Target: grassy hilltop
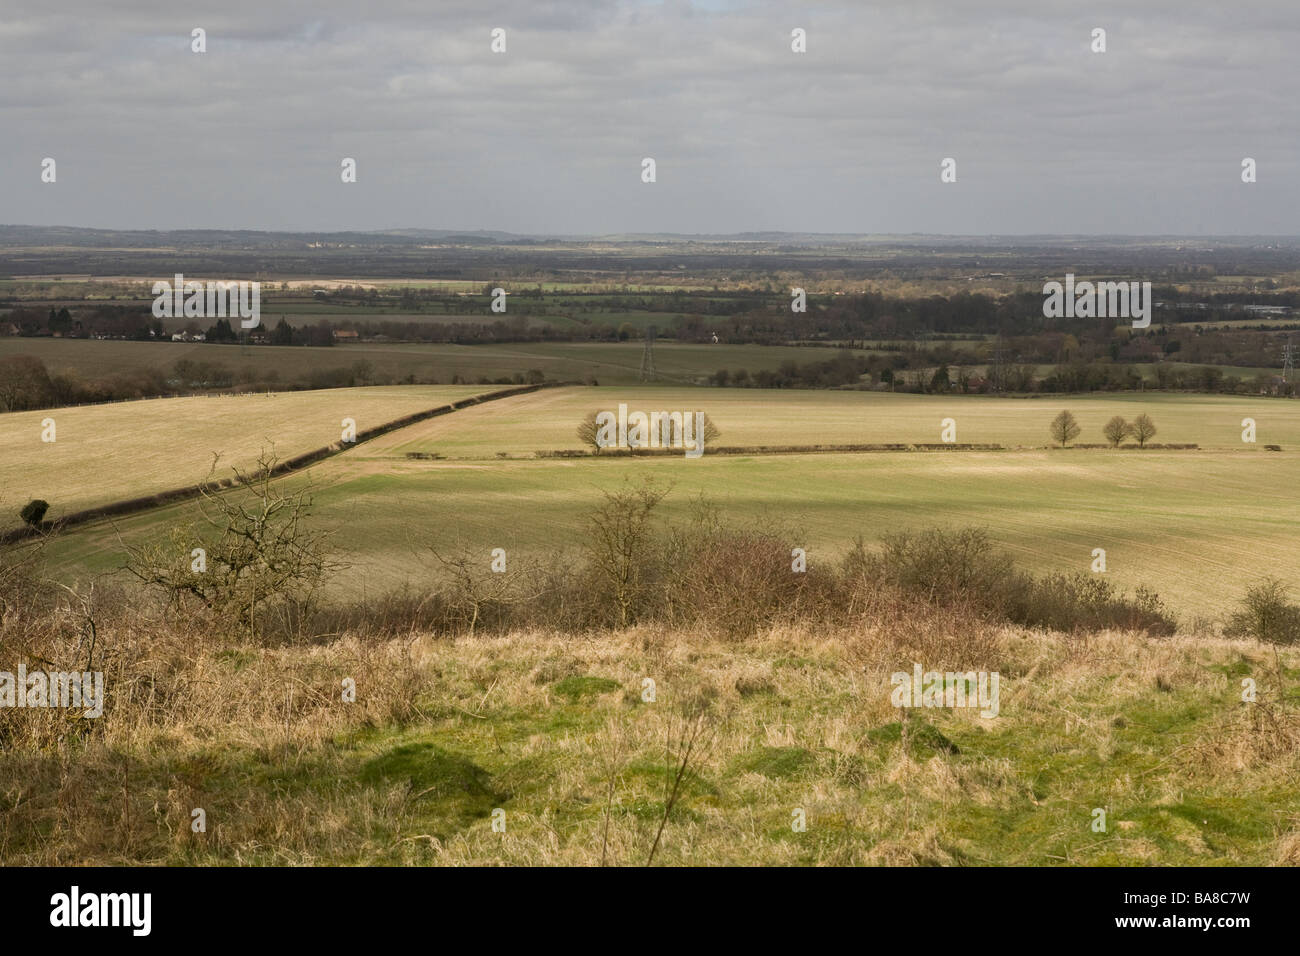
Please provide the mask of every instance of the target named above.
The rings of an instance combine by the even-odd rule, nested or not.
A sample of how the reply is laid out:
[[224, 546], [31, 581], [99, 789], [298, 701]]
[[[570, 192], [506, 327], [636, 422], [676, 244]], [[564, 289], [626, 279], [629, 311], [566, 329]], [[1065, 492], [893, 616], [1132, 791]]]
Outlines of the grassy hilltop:
[[[1107, 633], [1085, 637], [989, 628], [919, 614], [847, 632], [786, 628], [740, 643], [645, 628], [585, 640], [543, 631], [454, 640], [422, 636], [381, 643], [347, 639], [316, 648], [228, 649], [133, 631], [118, 636], [114, 703], [73, 759], [42, 747], [62, 730], [48, 725], [29, 728], [0, 763], [4, 818], [0, 856], [12, 864], [643, 864], [669, 809], [655, 864], [1295, 865], [1300, 862], [1300, 820], [1295, 801], [1300, 745], [1300, 659], [1293, 650], [1276, 657], [1252, 643]], [[951, 710], [895, 710], [888, 675], [914, 661], [1000, 670], [1003, 680], [998, 718]], [[1258, 679], [1261, 702], [1247, 707], [1239, 698], [1244, 675]], [[675, 799], [671, 793], [687, 740], [699, 733]], [[357, 681], [357, 703], [338, 700], [342, 677]], [[207, 833], [190, 832], [192, 809], [206, 811]], [[1096, 808], [1107, 812], [1105, 833], [1092, 830]], [[656, 701], [643, 701], [644, 679], [656, 681]], [[804, 811], [806, 831], [792, 829], [794, 810]], [[503, 811], [504, 832], [492, 830], [493, 810]]]

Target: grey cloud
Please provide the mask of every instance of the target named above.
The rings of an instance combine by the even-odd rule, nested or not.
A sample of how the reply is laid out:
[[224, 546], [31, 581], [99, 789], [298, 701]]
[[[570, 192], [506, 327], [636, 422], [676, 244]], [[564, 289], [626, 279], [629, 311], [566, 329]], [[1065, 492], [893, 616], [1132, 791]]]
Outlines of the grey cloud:
[[[1055, 0], [1003, 0], [986, 3], [746, 3], [446, 2], [179, 3], [76, 1], [0, 14], [0, 221], [133, 228], [229, 227], [278, 229], [477, 228], [549, 233], [796, 231], [954, 233], [1294, 233], [1299, 209], [1300, 147], [1293, 58], [1300, 32], [1300, 9], [1287, 0], [1196, 9], [1182, 2], [1080, 4]], [[1259, 183], [1244, 187], [1237, 175], [1243, 155], [1260, 161]], [[344, 155], [359, 160], [359, 183], [344, 187], [337, 174]], [[941, 186], [937, 166], [945, 155], [958, 159], [958, 184]], [[509, 53], [488, 53], [488, 30], [508, 29]], [[1108, 53], [1087, 51], [1092, 26], [1108, 29]], [[56, 186], [38, 182], [44, 155], [60, 163]], [[188, 52], [193, 26], [208, 30], [208, 54]], [[657, 158], [659, 182], [638, 181], [642, 156]], [[808, 29], [809, 53], [789, 52], [789, 31]]]

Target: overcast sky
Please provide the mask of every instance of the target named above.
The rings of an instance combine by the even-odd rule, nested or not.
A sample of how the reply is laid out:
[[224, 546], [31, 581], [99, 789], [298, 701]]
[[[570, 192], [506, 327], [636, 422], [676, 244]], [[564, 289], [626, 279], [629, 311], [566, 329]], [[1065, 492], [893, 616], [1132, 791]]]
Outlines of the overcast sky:
[[[0, 222], [121, 228], [229, 228], [311, 230], [410, 228], [491, 229], [547, 234], [754, 231], [981, 234], [1300, 234], [1300, 2], [1284, 0], [1191, 4], [1188, 0], [784, 3], [731, 0], [595, 2], [591, 0], [208, 0], [0, 0]], [[1258, 161], [1258, 183], [1241, 183], [1242, 157]], [[940, 183], [940, 160], [956, 159], [957, 183]], [[357, 183], [339, 181], [343, 157], [358, 161]], [[641, 183], [642, 157], [657, 160], [657, 183]], [[1107, 53], [1090, 52], [1092, 28], [1106, 28]], [[507, 53], [489, 51], [492, 28], [505, 28]], [[39, 181], [44, 157], [57, 161], [57, 183]], [[791, 52], [791, 30], [807, 30], [807, 53]], [[207, 53], [190, 52], [194, 27], [207, 31]]]

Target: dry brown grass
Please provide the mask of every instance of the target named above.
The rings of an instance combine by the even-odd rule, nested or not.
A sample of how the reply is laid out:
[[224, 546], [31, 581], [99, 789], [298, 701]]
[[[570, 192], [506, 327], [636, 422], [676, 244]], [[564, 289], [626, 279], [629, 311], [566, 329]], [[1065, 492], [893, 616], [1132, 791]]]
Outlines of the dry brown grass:
[[[851, 627], [776, 626], [743, 641], [716, 629], [635, 628], [580, 637], [545, 630], [455, 639], [420, 634], [382, 641], [351, 635], [315, 647], [224, 646], [204, 634], [162, 627], [141, 611], [103, 622], [95, 661], [109, 687], [105, 713], [94, 722], [56, 711], [0, 710], [0, 859], [9, 864], [152, 863], [643, 864], [661, 821], [684, 711], [706, 713], [708, 738], [689, 764], [654, 862], [672, 864], [916, 864], [1102, 862], [1295, 864], [1297, 821], [1278, 804], [1300, 779], [1295, 690], [1300, 654], [1263, 655], [1253, 643], [1187, 638], [1155, 640], [1121, 632], [1075, 637], [969, 623], [949, 614], [880, 605]], [[989, 722], [972, 711], [898, 711], [890, 705], [890, 675], [917, 660], [928, 669], [997, 670], [1002, 674], [1001, 716]], [[67, 667], [87, 654], [78, 618], [67, 610], [51, 615], [39, 633], [2, 636], [3, 667], [13, 667], [18, 647]], [[1236, 700], [1242, 666], [1260, 681], [1260, 702], [1251, 709]], [[1089, 832], [1091, 808], [1110, 807], [1110, 833]], [[190, 811], [207, 810], [207, 833], [190, 832]], [[356, 680], [356, 704], [341, 701], [343, 678]], [[807, 833], [789, 828], [794, 808], [807, 812]], [[901, 718], [908, 728], [908, 750], [888, 729]], [[506, 810], [506, 832], [492, 831], [490, 810]], [[655, 703], [640, 700], [645, 677], [656, 683]], [[934, 732], [956, 744], [956, 754], [931, 745]]]

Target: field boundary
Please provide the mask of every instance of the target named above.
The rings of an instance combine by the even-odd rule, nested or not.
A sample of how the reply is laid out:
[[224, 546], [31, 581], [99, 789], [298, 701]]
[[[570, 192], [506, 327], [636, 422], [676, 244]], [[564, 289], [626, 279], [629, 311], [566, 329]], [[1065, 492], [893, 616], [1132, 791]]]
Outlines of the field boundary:
[[[472, 396], [455, 402], [411, 414], [358, 432], [354, 442], [338, 442], [297, 455], [279, 462], [270, 470], [273, 477], [297, 471], [383, 435], [419, 422], [451, 413], [470, 406], [530, 393], [547, 388], [571, 386], [573, 382], [547, 382], [507, 388]], [[213, 492], [231, 488], [239, 484], [236, 478], [230, 477], [215, 481], [199, 483], [135, 498], [116, 501], [71, 513], [55, 520], [43, 522], [38, 527], [26, 526], [0, 533], [0, 543], [10, 543], [104, 518], [134, 514], [195, 497], [205, 492]]]
[[[739, 455], [818, 454], [881, 452], [945, 452], [1046, 450], [1051, 451], [1098, 450], [1131, 451], [1136, 452], [1158, 450], [1200, 450], [1199, 444], [1148, 444], [1144, 447], [1130, 445], [1113, 448], [1108, 445], [1075, 445], [1062, 449], [1056, 446], [1010, 446], [993, 443], [866, 443], [862, 444], [830, 444], [762, 446], [722, 446], [706, 449], [706, 454], [716, 456]], [[679, 448], [617, 448], [603, 450], [597, 454], [585, 449], [540, 450], [533, 453], [537, 459], [570, 459], [581, 458], [604, 459], [636, 457], [681, 456], [684, 451]], [[407, 453], [408, 458], [437, 458], [427, 453]]]

